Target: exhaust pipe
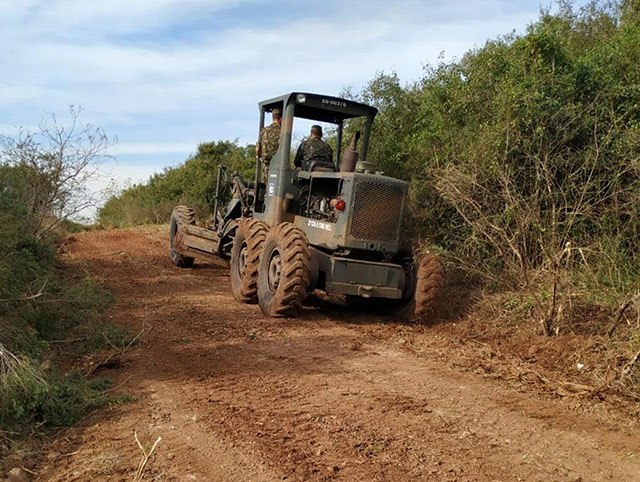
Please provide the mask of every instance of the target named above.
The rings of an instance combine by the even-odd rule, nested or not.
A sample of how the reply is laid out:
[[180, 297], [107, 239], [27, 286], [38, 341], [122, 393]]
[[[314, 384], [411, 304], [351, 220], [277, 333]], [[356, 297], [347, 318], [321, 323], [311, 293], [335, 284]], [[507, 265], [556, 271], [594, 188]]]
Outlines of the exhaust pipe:
[[343, 153], [340, 166], [340, 172], [354, 172], [358, 161], [358, 157], [357, 144], [359, 140], [361, 135], [360, 131], [356, 131], [356, 132], [351, 141], [349, 148]]

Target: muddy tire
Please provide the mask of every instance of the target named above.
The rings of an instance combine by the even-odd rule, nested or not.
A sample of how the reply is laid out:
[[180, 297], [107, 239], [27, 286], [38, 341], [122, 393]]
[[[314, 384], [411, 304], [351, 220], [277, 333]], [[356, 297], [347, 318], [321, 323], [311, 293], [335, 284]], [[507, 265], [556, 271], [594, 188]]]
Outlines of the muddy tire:
[[268, 230], [268, 226], [264, 222], [251, 218], [244, 218], [239, 221], [235, 234], [231, 251], [230, 273], [232, 293], [236, 300], [246, 303], [256, 303], [258, 299], [258, 273], [260, 258]]
[[305, 233], [290, 223], [286, 222], [273, 227], [267, 234], [259, 266], [258, 287], [258, 296], [260, 308], [266, 316], [275, 317], [294, 317], [301, 311], [310, 281], [310, 253], [307, 239]]
[[406, 281], [402, 299], [392, 308], [391, 314], [395, 317], [404, 321], [419, 322], [428, 321], [435, 314], [445, 280], [443, 265], [434, 254], [426, 254], [414, 260], [412, 264], [405, 266]]
[[171, 215], [169, 235], [170, 247], [170, 253], [171, 259], [175, 266], [183, 268], [188, 268], [193, 266], [194, 262], [194, 258], [180, 254], [174, 251], [174, 243], [178, 228], [182, 225], [195, 225], [195, 215], [192, 209], [184, 205], [180, 205], [175, 207]]

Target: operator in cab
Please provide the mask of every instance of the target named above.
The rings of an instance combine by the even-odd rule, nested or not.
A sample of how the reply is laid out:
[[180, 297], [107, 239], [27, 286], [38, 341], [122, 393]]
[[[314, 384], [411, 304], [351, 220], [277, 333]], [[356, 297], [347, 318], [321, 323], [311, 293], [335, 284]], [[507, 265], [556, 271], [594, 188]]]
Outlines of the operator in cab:
[[282, 113], [281, 109], [276, 108], [272, 110], [272, 124], [262, 129], [260, 133], [258, 141], [256, 145], [256, 157], [261, 159], [267, 167], [278, 149], [281, 129], [282, 117]]
[[295, 167], [300, 167], [304, 170], [317, 170], [334, 171], [334, 166], [332, 161], [333, 155], [332, 149], [326, 142], [322, 140], [322, 127], [318, 125], [312, 125], [310, 132], [310, 137], [301, 143], [297, 151], [294, 161]]

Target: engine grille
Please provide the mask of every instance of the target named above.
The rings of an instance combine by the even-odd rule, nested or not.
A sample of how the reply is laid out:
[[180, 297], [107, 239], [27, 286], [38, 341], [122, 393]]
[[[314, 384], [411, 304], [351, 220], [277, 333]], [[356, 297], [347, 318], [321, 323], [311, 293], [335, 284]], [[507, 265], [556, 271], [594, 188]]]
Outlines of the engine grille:
[[365, 240], [396, 241], [399, 237], [400, 224], [403, 211], [406, 187], [404, 183], [382, 183], [369, 180], [361, 180], [356, 183], [350, 234], [354, 239]]

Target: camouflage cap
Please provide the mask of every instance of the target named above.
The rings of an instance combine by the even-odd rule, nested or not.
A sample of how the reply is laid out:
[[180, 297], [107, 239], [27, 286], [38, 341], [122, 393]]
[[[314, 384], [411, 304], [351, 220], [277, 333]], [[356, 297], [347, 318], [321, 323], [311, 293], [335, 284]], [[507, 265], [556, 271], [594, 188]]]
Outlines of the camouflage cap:
[[282, 116], [282, 110], [279, 108], [275, 108], [271, 111], [272, 115]]

